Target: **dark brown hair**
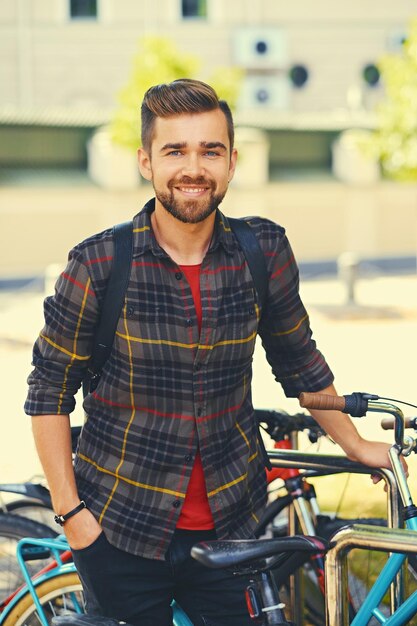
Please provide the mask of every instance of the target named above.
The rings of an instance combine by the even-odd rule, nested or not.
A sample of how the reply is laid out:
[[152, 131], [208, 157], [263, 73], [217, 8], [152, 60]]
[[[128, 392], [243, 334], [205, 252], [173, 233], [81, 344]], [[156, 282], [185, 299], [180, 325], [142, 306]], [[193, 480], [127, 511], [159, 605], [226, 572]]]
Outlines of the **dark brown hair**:
[[150, 155], [156, 117], [166, 118], [176, 115], [187, 113], [200, 113], [220, 109], [225, 115], [231, 151], [234, 143], [234, 128], [232, 114], [226, 101], [219, 99], [214, 89], [206, 83], [197, 80], [187, 79], [179, 79], [167, 84], [159, 84], [152, 87], [146, 92], [141, 106], [141, 138], [143, 147]]

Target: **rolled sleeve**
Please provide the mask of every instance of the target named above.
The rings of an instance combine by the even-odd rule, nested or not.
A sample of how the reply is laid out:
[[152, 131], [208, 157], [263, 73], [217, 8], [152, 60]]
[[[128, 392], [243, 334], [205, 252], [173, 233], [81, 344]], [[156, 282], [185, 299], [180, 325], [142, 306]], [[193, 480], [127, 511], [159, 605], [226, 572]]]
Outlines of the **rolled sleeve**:
[[97, 320], [97, 306], [96, 297], [88, 270], [81, 260], [79, 253], [75, 249], [70, 253], [68, 265], [57, 281], [55, 288], [55, 295], [47, 298], [44, 303], [45, 324], [34, 346], [32, 364], [35, 368], [28, 377], [29, 390], [24, 409], [28, 415], [56, 414], [67, 414], [73, 411], [75, 404], [75, 395], [82, 383], [91, 353], [94, 330]]
[[299, 270], [292, 250], [283, 228], [277, 227], [274, 247], [267, 252], [268, 268], [270, 277], [267, 304], [260, 324], [259, 331], [269, 364], [277, 381], [281, 383], [287, 397], [296, 397], [303, 391], [319, 391], [330, 385], [335, 379], [326, 361], [313, 340], [308, 314], [299, 296]]

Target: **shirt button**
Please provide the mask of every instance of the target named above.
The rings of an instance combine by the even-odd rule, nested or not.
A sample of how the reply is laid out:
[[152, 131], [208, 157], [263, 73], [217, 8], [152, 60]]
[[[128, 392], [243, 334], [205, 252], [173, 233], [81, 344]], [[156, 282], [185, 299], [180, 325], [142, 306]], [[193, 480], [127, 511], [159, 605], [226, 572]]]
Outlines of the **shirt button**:
[[128, 306], [126, 312], [128, 317], [132, 317], [134, 313], [134, 309], [135, 310], [133, 306]]
[[188, 456], [187, 454], [184, 458], [187, 463], [188, 463], [192, 460], [192, 456], [188, 454]]
[[175, 508], [179, 508], [181, 504], [182, 503], [178, 500], [175, 500], [172, 504], [173, 507]]
[[249, 315], [253, 316], [255, 314], [255, 310], [252, 308], [250, 308], [248, 312], [249, 312]]
[[175, 273], [175, 277], [177, 280], [181, 280], [182, 278], [182, 274], [181, 272], [177, 272]]
[[192, 319], [187, 319], [186, 322], [186, 326], [188, 327], [192, 326]]

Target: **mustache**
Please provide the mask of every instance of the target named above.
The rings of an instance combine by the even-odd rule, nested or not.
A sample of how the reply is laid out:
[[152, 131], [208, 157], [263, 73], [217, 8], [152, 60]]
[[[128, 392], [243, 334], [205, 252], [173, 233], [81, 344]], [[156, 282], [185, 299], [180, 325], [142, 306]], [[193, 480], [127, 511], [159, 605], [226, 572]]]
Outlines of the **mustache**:
[[179, 179], [173, 179], [168, 182], [168, 188], [172, 189], [173, 187], [183, 185], [188, 185], [205, 186], [214, 189], [215, 185], [214, 181], [208, 180], [205, 177], [201, 176], [194, 178], [188, 176], [184, 176]]

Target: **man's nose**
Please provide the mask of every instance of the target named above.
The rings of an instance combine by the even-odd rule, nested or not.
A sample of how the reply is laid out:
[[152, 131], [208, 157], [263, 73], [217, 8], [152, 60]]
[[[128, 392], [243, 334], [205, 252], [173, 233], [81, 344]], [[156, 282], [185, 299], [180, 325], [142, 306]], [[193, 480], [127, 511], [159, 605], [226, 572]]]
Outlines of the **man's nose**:
[[183, 164], [183, 173], [187, 175], [200, 175], [204, 174], [204, 165], [201, 156], [197, 154], [189, 154], [186, 160]]

